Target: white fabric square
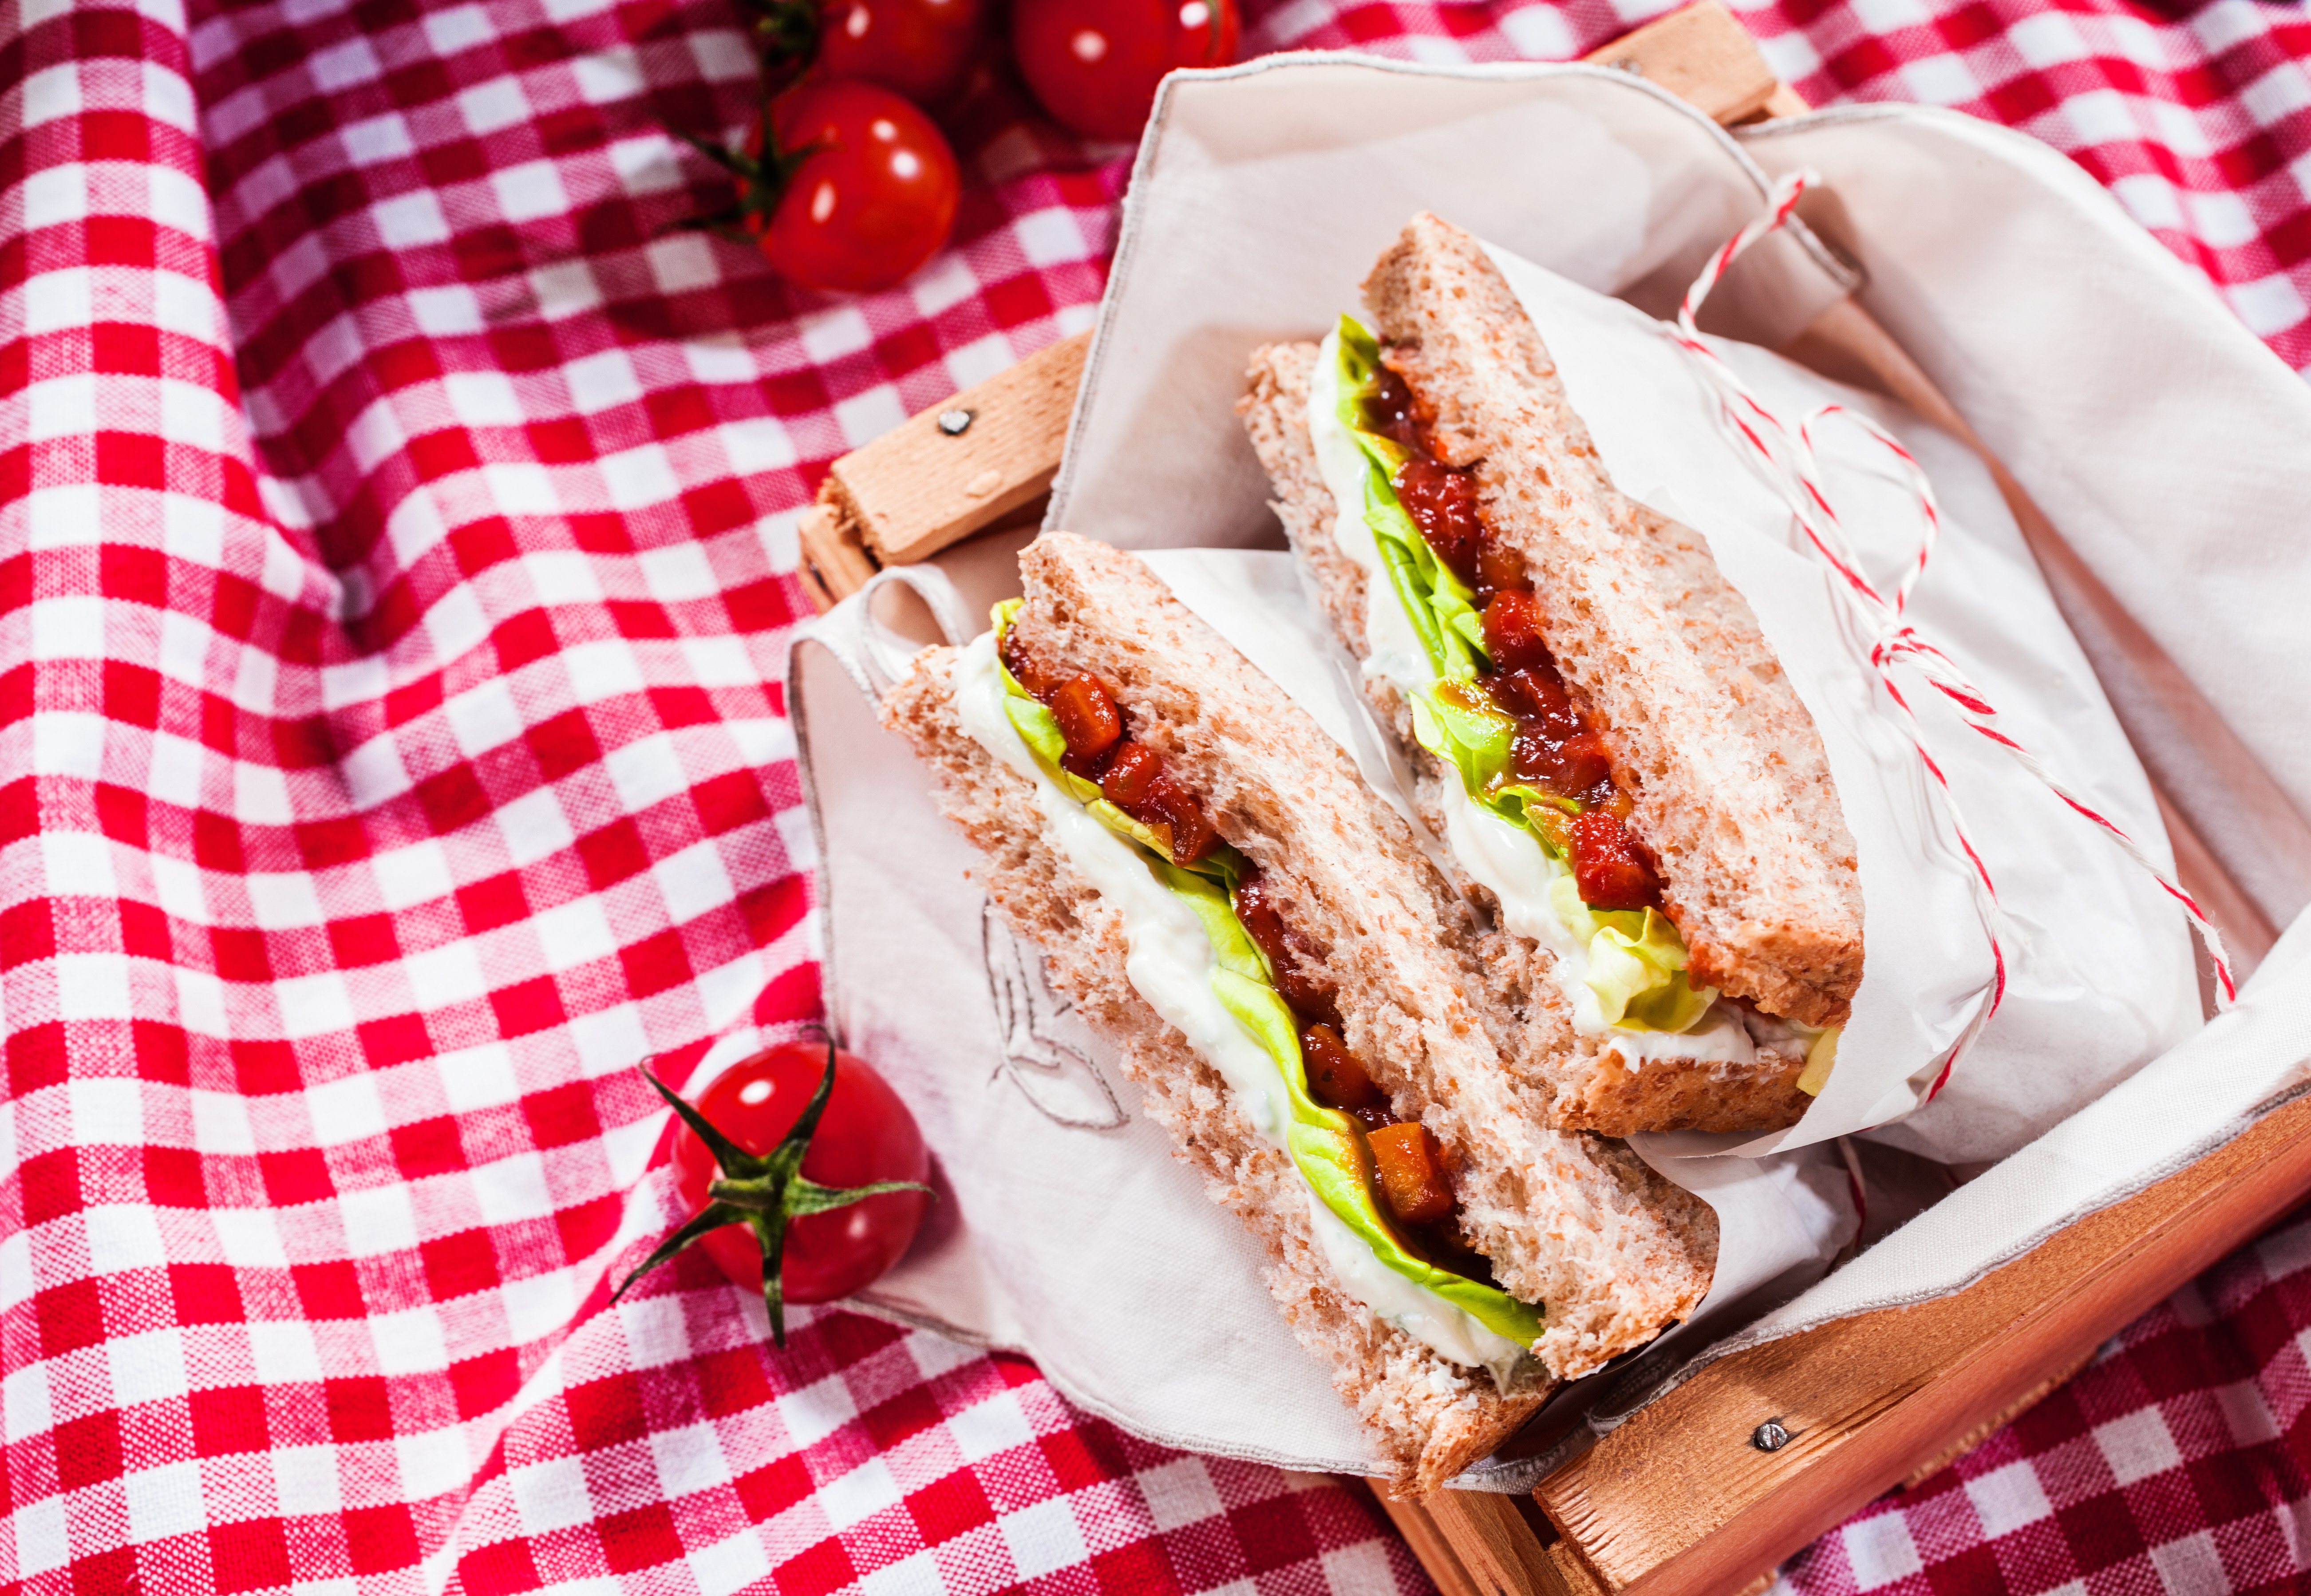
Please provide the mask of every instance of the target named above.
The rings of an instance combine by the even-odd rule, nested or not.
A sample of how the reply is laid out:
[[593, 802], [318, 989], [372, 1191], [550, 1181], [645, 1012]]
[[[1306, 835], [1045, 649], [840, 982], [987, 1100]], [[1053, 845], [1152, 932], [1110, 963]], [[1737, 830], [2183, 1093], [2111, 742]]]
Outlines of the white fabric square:
[[448, 240], [450, 231], [436, 196], [431, 189], [417, 189], [372, 205], [369, 213], [383, 244], [395, 250]]
[[72, 1135], [74, 1145], [84, 1147], [101, 1146], [131, 1147], [142, 1145], [148, 1136], [143, 1114], [144, 1098], [138, 1081], [118, 1077], [83, 1077], [64, 1083], [71, 1112]]
[[423, 993], [432, 1006], [484, 997], [489, 989], [476, 951], [469, 940], [463, 940], [406, 956], [403, 968], [414, 990]]
[[1903, 1515], [1898, 1512], [1879, 1513], [1849, 1523], [1840, 1531], [1857, 1589], [1864, 1592], [1888, 1584], [1919, 1572], [1923, 1566]]
[[684, 850], [653, 867], [652, 874], [661, 894], [669, 920], [677, 926], [730, 905], [737, 893], [722, 861], [718, 843], [711, 838]]
[[1033, 1579], [1084, 1562], [1088, 1555], [1069, 1497], [1062, 1496], [1038, 1503], [1021, 1511], [999, 1518], [998, 1523], [1021, 1579]]
[[78, 221], [91, 214], [86, 179], [87, 169], [78, 165], [65, 165], [41, 170], [27, 175], [22, 181], [22, 225], [27, 231]]
[[342, 1509], [336, 1448], [325, 1444], [281, 1448], [272, 1454], [276, 1500], [283, 1516], [336, 1514]]
[[2027, 1459], [1966, 1481], [1964, 1488], [1973, 1504], [1985, 1538], [1993, 1539], [2050, 1516], [2052, 1510], [2034, 1468]]
[[350, 1031], [358, 1018], [344, 976], [336, 972], [325, 972], [305, 976], [277, 978], [274, 984], [274, 995], [280, 1012], [283, 1035], [292, 1040]]
[[253, 1154], [257, 1148], [250, 1118], [250, 1100], [238, 1093], [191, 1088], [184, 1094], [191, 1116], [195, 1148], [205, 1154], [228, 1156]]
[[22, 85], [19, 115], [20, 126], [25, 129], [64, 118], [78, 115], [84, 107], [79, 80], [81, 64], [75, 61], [42, 69], [25, 77]]
[[367, 38], [357, 37], [344, 43], [315, 53], [307, 64], [316, 87], [327, 93], [379, 77], [382, 69]]
[[673, 739], [662, 731], [610, 752], [601, 763], [628, 815], [639, 815], [654, 805], [687, 790], [688, 778]]
[[64, 1496], [53, 1495], [16, 1507], [10, 1513], [9, 1521], [17, 1577], [28, 1580], [66, 1565], [73, 1559]]
[[312, 1327], [301, 1321], [250, 1321], [243, 1329], [252, 1361], [266, 1383], [275, 1385], [318, 1382], [325, 1376]]
[[814, 1499], [832, 1529], [840, 1532], [898, 1504], [902, 1496], [885, 1458], [876, 1454], [835, 1479], [820, 1484]]
[[571, 205], [554, 162], [540, 160], [493, 172], [489, 179], [501, 215], [509, 222], [517, 222], [568, 214]]
[[81, 1218], [92, 1271], [98, 1275], [118, 1274], [135, 1269], [164, 1268], [170, 1260], [153, 1209], [121, 1205], [103, 1205], [85, 1209]]
[[341, 126], [336, 132], [349, 161], [356, 167], [373, 165], [385, 161], [407, 157], [415, 152], [406, 121], [397, 112], [389, 112]]
[[607, 495], [609, 508], [621, 510], [635, 510], [663, 503], [678, 496], [684, 487], [663, 447], [653, 443], [600, 457], [597, 462]]
[[1012, 1391], [999, 1392], [952, 1417], [947, 1422], [948, 1434], [964, 1461], [975, 1463], [1001, 1452], [1033, 1442], [1033, 1427]]
[[442, 379], [442, 389], [453, 413], [467, 426], [519, 426], [527, 416], [511, 380], [502, 372], [493, 371], [449, 372]]
[[532, 119], [533, 112], [518, 79], [505, 75], [462, 91], [457, 97], [458, 108], [468, 128], [476, 135], [485, 135]]
[[240, 877], [248, 893], [255, 922], [260, 929], [275, 929], [320, 925], [326, 918], [312, 876], [303, 872], [252, 872]]
[[112, 1339], [104, 1345], [115, 1403], [124, 1408], [141, 1403], [186, 1396], [190, 1389], [182, 1352], [180, 1332], [173, 1328]]
[[640, 400], [643, 390], [636, 378], [632, 360], [624, 349], [612, 348], [570, 362], [563, 367], [563, 376], [571, 392], [573, 406], [581, 414], [594, 414], [620, 405]]
[[402, 765], [402, 752], [393, 740], [393, 732], [382, 732], [347, 751], [337, 764], [337, 772], [344, 776], [344, 795], [355, 809], [374, 808], [409, 789], [409, 772]]
[[[619, 47], [572, 58], [568, 64], [581, 97], [589, 103], [597, 105], [629, 99], [641, 93], [646, 84], [638, 57], [630, 48]], [[663, 145], [664, 139], [655, 141]]]
[[2179, 1466], [2182, 1460], [2160, 1410], [2156, 1406], [2142, 1408], [2094, 1429], [2092, 1435], [2116, 1483], [2122, 1487]]
[[508, 1471], [505, 1478], [517, 1508], [522, 1531], [529, 1537], [590, 1522], [595, 1515], [580, 1459], [557, 1458]]
[[559, 794], [551, 787], [534, 789], [499, 807], [493, 816], [503, 839], [510, 862], [518, 868], [531, 865], [573, 847], [576, 839], [564, 814]]
[[1156, 1531], [1168, 1532], [1220, 1513], [1225, 1508], [1203, 1460], [1190, 1456], [1137, 1473], [1134, 1477]]
[[554, 1213], [554, 1192], [545, 1176], [544, 1160], [538, 1154], [528, 1153], [493, 1161], [472, 1169], [467, 1177], [469, 1192], [482, 1223], [493, 1227], [550, 1218]]
[[2203, 1531], [2149, 1548], [2149, 1557], [2166, 1591], [2173, 1596], [2195, 1596], [2233, 1588], [2211, 1531]]
[[646, 247], [645, 256], [650, 266], [654, 282], [660, 292], [672, 295], [717, 283], [721, 275], [713, 252], [716, 246], [705, 238], [686, 234], [654, 240]]
[[800, 1451], [816, 1443], [857, 1417], [858, 1408], [844, 1381], [839, 1374], [824, 1377], [807, 1387], [775, 1399], [775, 1405], [793, 1450]]
[[398, 1434], [394, 1438], [393, 1448], [398, 1468], [402, 1490], [407, 1500], [421, 1501], [447, 1496], [467, 1484], [473, 1461], [458, 1428], [449, 1427], [436, 1430]]
[[599, 895], [589, 894], [533, 916], [529, 923], [544, 955], [546, 968], [558, 975], [596, 961], [615, 955], [619, 946]]
[[386, 1134], [388, 1125], [373, 1074], [362, 1072], [308, 1086], [302, 1095], [317, 1143], [324, 1147], [340, 1146]]
[[462, 752], [470, 759], [477, 759], [521, 737], [527, 728], [509, 683], [502, 677], [493, 677], [446, 702], [442, 711]]
[[861, 446], [892, 430], [908, 418], [894, 388], [880, 385], [833, 406], [833, 414], [844, 440], [853, 447]]
[[[755, 1531], [751, 1527], [702, 1549], [688, 1550], [684, 1564], [699, 1585], [700, 1596], [733, 1596], [757, 1586], [768, 1577], [772, 1566]], [[936, 1575], [931, 1581], [911, 1587], [918, 1591], [936, 1588]], [[916, 1560], [910, 1559], [907, 1565], [912, 1566]]]
[[660, 1491], [667, 1502], [729, 1484], [734, 1477], [713, 1422], [705, 1421], [669, 1429], [655, 1430], [647, 1438], [657, 1469]]
[[418, 1244], [419, 1235], [411, 1193], [406, 1186], [392, 1185], [339, 1194], [337, 1204], [348, 1252], [354, 1257], [375, 1257], [414, 1249]]
[[[222, 1260], [240, 1268], [285, 1268], [290, 1262], [274, 1210], [267, 1208], [219, 1208], [207, 1210], [206, 1217]], [[243, 1120], [246, 1123], [246, 1104], [242, 1104]]]
[[430, 1305], [388, 1313], [373, 1314], [366, 1321], [379, 1372], [389, 1376], [438, 1372], [448, 1368], [449, 1359], [439, 1313]]
[[485, 326], [477, 300], [470, 288], [459, 283], [409, 291], [405, 300], [420, 331], [437, 336], [480, 333]]
[[609, 163], [622, 188], [630, 195], [640, 196], [682, 188], [685, 181], [673, 144], [664, 135], [650, 134], [612, 142], [606, 152]]
[[445, 58], [495, 37], [484, 8], [477, 4], [466, 4], [425, 14], [421, 22], [432, 53]]
[[108, 953], [58, 954], [53, 960], [57, 1013], [61, 1019], [106, 1019], [126, 1020], [135, 1017], [130, 994], [129, 962], [125, 955]]

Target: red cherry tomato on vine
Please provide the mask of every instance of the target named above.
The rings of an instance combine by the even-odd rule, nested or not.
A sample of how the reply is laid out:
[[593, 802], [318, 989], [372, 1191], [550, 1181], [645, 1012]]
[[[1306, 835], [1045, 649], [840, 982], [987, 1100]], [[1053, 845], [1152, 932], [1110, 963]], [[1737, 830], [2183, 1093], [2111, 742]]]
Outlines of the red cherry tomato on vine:
[[984, 0], [828, 0], [819, 16], [818, 70], [826, 77], [863, 80], [882, 84], [920, 104], [937, 104], [953, 96], [968, 78], [981, 38]]
[[1020, 68], [1035, 97], [1056, 119], [1086, 136], [1112, 139], [1137, 138], [1147, 119], [1160, 80], [1173, 68], [1219, 66], [1234, 61], [1240, 28], [1236, 0], [1016, 0], [1012, 21], [1013, 46]]
[[[926, 1182], [929, 1160], [919, 1129], [904, 1102], [867, 1063], [837, 1049], [835, 1078], [826, 1107], [799, 1166], [803, 1178], [825, 1187], [848, 1188], [890, 1181]], [[905, 1252], [920, 1222], [928, 1196], [908, 1190], [868, 1197], [844, 1207], [791, 1219], [786, 1229], [783, 1259], [784, 1297], [788, 1302], [821, 1303], [851, 1295], [881, 1276]], [[694, 1103], [707, 1121], [747, 1153], [770, 1155], [791, 1128], [822, 1080], [828, 1050], [825, 1043], [797, 1042], [777, 1046], [741, 1061], [714, 1078]], [[708, 1231], [698, 1242], [731, 1280], [751, 1290], [762, 1289], [763, 1259], [754, 1232], [741, 1224]], [[708, 1206], [708, 1186], [719, 1173], [713, 1156], [694, 1132], [683, 1126], [672, 1154], [680, 1197], [693, 1213]]]
[[[775, 100], [767, 118], [776, 134], [776, 153], [765, 153], [763, 128], [758, 124], [751, 153], [763, 174], [743, 200], [746, 228], [775, 270], [799, 286], [860, 292], [891, 286], [911, 275], [945, 245], [959, 204], [960, 173], [952, 150], [930, 119], [902, 95], [876, 84], [840, 81], [807, 83]], [[774, 201], [766, 190], [781, 181], [780, 167], [786, 168]]]

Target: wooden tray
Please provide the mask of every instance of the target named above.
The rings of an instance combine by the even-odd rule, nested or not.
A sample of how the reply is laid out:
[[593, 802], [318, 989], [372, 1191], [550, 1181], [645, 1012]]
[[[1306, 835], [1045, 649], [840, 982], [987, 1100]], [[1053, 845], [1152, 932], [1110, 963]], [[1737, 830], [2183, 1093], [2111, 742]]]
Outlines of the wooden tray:
[[[2296, 1204], [2311, 1188], [2311, 1097], [2284, 1106], [2229, 1145], [2128, 1200], [2086, 1217], [1968, 1289], [1920, 1306], [1861, 1315], [1724, 1358], [1649, 1407], [1545, 1479], [1530, 1498], [1459, 1492], [1383, 1504], [1446, 1596], [1586, 1596], [1592, 1592], [1739, 1592], [1764, 1588], [1778, 1563], [1890, 1487], [1930, 1477], [2073, 1374], [2109, 1336]], [[804, 584], [822, 609], [856, 590], [881, 566], [921, 560], [972, 534], [1038, 522], [1060, 459], [1089, 334], [1060, 342], [837, 461], [799, 528]], [[1858, 303], [1839, 302], [1781, 352], [1827, 375], [1892, 395], [1983, 454], [2071, 624], [2120, 649], [2170, 719], [2199, 739], [2193, 753], [2311, 858], [2311, 832], [2212, 708], [2093, 575], [1922, 370]], [[1697, 0], [1588, 57], [1644, 75], [1730, 125], [1804, 110], [1721, 0]], [[2267, 953], [2278, 932], [2161, 793], [2180, 876], [2220, 928], [2243, 972]], [[1792, 1439], [1768, 1453], [1751, 1439], [1766, 1420], [1778, 1420]]]

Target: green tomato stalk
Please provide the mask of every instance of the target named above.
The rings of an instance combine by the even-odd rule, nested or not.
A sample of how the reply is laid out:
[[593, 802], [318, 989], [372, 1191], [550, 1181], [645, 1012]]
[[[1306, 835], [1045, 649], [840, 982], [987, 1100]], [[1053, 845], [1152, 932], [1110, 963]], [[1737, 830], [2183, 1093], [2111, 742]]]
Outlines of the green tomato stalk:
[[668, 1236], [619, 1286], [610, 1300], [615, 1304], [643, 1275], [667, 1261], [709, 1232], [734, 1223], [745, 1225], [754, 1234], [763, 1256], [763, 1294], [776, 1346], [784, 1347], [782, 1262], [786, 1229], [793, 1219], [837, 1208], [881, 1194], [931, 1190], [919, 1182], [886, 1182], [841, 1189], [823, 1186], [800, 1174], [800, 1167], [831, 1095], [836, 1071], [837, 1049], [829, 1042], [824, 1071], [808, 1103], [779, 1145], [767, 1156], [752, 1155], [731, 1141], [692, 1105], [643, 1066], [643, 1076], [714, 1156], [722, 1175], [710, 1184], [707, 1208]]

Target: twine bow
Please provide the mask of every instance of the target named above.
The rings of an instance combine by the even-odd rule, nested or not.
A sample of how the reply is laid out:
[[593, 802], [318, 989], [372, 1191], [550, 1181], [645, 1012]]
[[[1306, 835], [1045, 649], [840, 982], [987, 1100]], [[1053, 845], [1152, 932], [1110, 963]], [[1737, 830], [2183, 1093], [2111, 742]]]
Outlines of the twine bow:
[[[1696, 319], [1699, 307], [1730, 266], [1756, 242], [1785, 226], [1815, 174], [1797, 170], [1777, 179], [1768, 192], [1766, 209], [1717, 251], [1693, 283], [1667, 336], [1688, 353], [1718, 397], [1722, 415], [1749, 460], [1786, 504], [1807, 542], [1841, 579], [1835, 586], [1869, 641], [1868, 660], [1895, 706], [1971, 870], [1967, 879], [1993, 953], [1991, 996], [1957, 1042], [1922, 1101], [1931, 1101], [2003, 999], [2009, 970], [2001, 935], [2003, 920], [1991, 873], [1974, 843], [1945, 773], [1927, 746], [1919, 719], [1895, 676], [1895, 666], [1906, 665], [1953, 706], [1971, 729], [2000, 746], [2073, 811], [2099, 827], [2182, 908], [2207, 951], [2217, 981], [2219, 1009], [2235, 1002], [2237, 985], [2219, 933], [2192, 896], [2165, 873], [2134, 838], [2055, 777], [2028, 749], [1997, 727], [1998, 711], [1949, 656], [1905, 620], [1905, 607], [1935, 549], [1941, 522], [1930, 479], [1909, 451], [1869, 416], [1833, 402], [1813, 408], [1792, 429], [1757, 397], [1700, 335]], [[1921, 524], [1917, 550], [1889, 594], [1864, 576], [1830, 494], [1815, 447], [1817, 432], [1833, 418], [1860, 430], [1893, 457], [1915, 495]]]

